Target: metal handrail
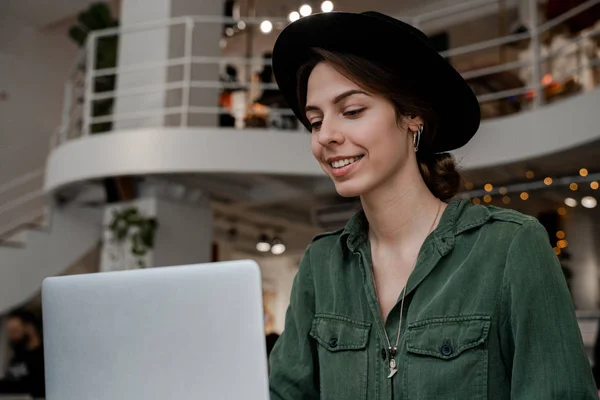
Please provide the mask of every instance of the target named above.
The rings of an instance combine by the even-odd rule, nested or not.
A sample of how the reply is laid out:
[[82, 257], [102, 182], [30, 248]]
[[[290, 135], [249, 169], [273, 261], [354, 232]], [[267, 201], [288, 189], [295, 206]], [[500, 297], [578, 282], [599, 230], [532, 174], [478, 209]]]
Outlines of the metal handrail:
[[34, 179], [43, 175], [45, 169], [37, 169], [26, 173], [0, 186], [0, 194], [2, 194]]
[[[193, 64], [223, 63], [232, 62], [247, 65], [251, 63], [267, 63], [271, 61], [259, 58], [195, 56], [191, 52], [191, 30], [195, 24], [206, 23], [237, 23], [236, 19], [217, 16], [184, 16], [163, 20], [150, 21], [138, 24], [91, 32], [86, 46], [87, 52], [87, 70], [84, 88], [86, 92], [83, 110], [83, 120], [84, 134], [88, 134], [91, 125], [103, 122], [113, 122], [123, 119], [131, 119], [154, 116], [181, 114], [181, 126], [186, 126], [188, 113], [218, 113], [226, 111], [219, 107], [191, 107], [188, 100], [191, 88], [234, 89], [246, 89], [252, 87], [259, 89], [277, 89], [277, 84], [249, 83], [227, 83], [216, 81], [199, 81], [191, 79], [191, 69]], [[92, 68], [94, 59], [95, 43], [99, 38], [115, 35], [125, 35], [129, 33], [173, 27], [182, 24], [186, 29], [185, 56], [155, 62], [151, 62], [98, 70]], [[91, 103], [94, 101], [182, 89], [181, 106], [173, 106], [159, 110], [148, 110], [115, 114], [97, 117], [91, 117]], [[94, 93], [91, 84], [96, 77], [143, 71], [148, 69], [178, 67], [184, 67], [183, 80], [153, 85], [148, 85], [99, 93]], [[551, 21], [534, 28], [530, 32], [510, 35], [456, 48], [440, 53], [443, 57], [454, 57], [488, 49], [527, 39], [533, 39], [539, 44], [539, 35], [544, 31], [598, 4], [600, 0], [590, 0]], [[463, 76], [467, 79], [471, 79], [514, 69], [532, 67], [534, 71], [534, 77], [540, 77], [540, 63], [563, 50], [561, 48], [541, 57], [539, 50], [533, 56], [531, 61], [514, 61], [470, 71], [464, 72]], [[471, 10], [475, 7], [480, 7], [497, 4], [497, 0], [475, 0], [411, 17], [411, 21], [423, 22]], [[545, 87], [541, 82], [529, 87], [518, 88], [478, 96], [481, 102], [495, 100], [531, 92], [537, 105], [541, 96], [535, 95]], [[263, 20], [260, 18], [243, 18], [247, 24], [257, 24]], [[597, 32], [586, 32], [584, 37], [576, 38], [575, 44]], [[270, 19], [277, 24], [285, 24], [284, 19]], [[286, 114], [283, 110], [276, 110], [281, 114]], [[595, 64], [586, 63], [583, 67]]]

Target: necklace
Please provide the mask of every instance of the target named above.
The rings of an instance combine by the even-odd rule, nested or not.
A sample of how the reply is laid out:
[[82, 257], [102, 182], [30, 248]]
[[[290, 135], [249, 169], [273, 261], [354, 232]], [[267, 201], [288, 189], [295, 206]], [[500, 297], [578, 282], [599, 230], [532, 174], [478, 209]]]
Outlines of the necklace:
[[[384, 325], [383, 331], [388, 345], [389, 362], [390, 372], [387, 378], [392, 378], [398, 371], [396, 362], [395, 357], [397, 354], [398, 347], [402, 324], [403, 313], [406, 290], [407, 285], [405, 283], [402, 293], [401, 297], [400, 312], [400, 317], [396, 340], [394, 347], [392, 347]], [[441, 200], [438, 206], [438, 210], [426, 237], [432, 232], [435, 224], [439, 216], [441, 208]], [[371, 272], [375, 290], [376, 297], [378, 298], [378, 291], [374, 273], [374, 269], [372, 266]], [[414, 263], [411, 272], [415, 267], [418, 259], [418, 255]]]

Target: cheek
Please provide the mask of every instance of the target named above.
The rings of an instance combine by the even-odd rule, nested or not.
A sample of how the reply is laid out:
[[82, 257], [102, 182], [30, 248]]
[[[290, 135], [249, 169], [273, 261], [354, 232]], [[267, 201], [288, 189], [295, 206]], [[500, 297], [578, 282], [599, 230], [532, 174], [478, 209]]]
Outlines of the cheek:
[[320, 162], [322, 146], [318, 143], [316, 134], [312, 134], [311, 137], [311, 150], [314, 157]]

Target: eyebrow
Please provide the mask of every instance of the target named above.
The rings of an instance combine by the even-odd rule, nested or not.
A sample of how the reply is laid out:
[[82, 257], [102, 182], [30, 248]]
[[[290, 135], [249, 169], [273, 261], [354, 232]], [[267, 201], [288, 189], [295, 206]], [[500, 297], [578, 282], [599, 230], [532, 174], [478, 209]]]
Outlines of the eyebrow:
[[[364, 91], [357, 89], [352, 89], [338, 95], [332, 100], [332, 104], [337, 104], [346, 98], [352, 96], [352, 95], [361, 94], [369, 96], [369, 94]], [[305, 108], [305, 113], [311, 111], [320, 111], [320, 108], [316, 106], [311, 105], [307, 105]]]

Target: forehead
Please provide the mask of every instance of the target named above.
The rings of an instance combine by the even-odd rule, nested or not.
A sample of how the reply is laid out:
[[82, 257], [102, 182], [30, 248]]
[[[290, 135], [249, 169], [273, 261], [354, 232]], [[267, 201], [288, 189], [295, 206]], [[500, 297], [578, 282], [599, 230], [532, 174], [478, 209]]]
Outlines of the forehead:
[[323, 101], [327, 101], [333, 98], [337, 95], [345, 91], [355, 89], [361, 89], [357, 84], [336, 70], [334, 67], [327, 63], [321, 62], [314, 67], [308, 79], [307, 88], [307, 104], [311, 104]]
[[8, 318], [5, 323], [6, 323], [7, 328], [11, 329], [15, 329], [22, 328], [24, 325], [22, 321], [18, 318]]

